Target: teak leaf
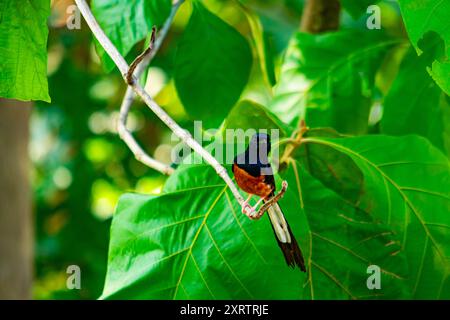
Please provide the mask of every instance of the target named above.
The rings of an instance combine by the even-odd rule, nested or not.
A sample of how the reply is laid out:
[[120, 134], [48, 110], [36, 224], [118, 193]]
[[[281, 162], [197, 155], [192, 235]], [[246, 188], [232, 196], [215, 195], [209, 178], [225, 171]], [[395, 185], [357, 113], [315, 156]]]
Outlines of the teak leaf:
[[401, 10], [403, 19], [410, 39], [419, 54], [426, 50], [421, 43], [428, 45], [437, 38], [442, 44], [443, 52], [436, 52], [431, 66], [426, 68], [436, 82], [442, 89], [445, 92], [450, 95], [450, 33], [448, 30], [449, 25], [448, 21], [450, 14], [450, 2], [445, 0], [429, 0], [425, 1], [407, 0], [398, 0]]
[[372, 103], [374, 80], [375, 75], [387, 50], [399, 42], [388, 38], [379, 32], [341, 31], [339, 32], [316, 35], [301, 33], [295, 35], [287, 51], [283, 66], [280, 80], [275, 88], [275, 94], [274, 99], [269, 109], [279, 115], [284, 122], [295, 125], [301, 119], [305, 119], [310, 127], [332, 127], [342, 133], [362, 134], [367, 132], [370, 107]]
[[13, 0], [2, 0], [0, 4], [0, 97], [22, 100], [39, 100], [50, 102], [48, 90], [47, 73], [47, 38], [48, 34], [47, 19], [50, 13], [50, 0], [19, 1]]
[[399, 73], [385, 99], [384, 104], [383, 115], [380, 128], [383, 133], [394, 135], [417, 134], [421, 135], [427, 138], [437, 147], [450, 156], [450, 98], [433, 80], [426, 70], [426, 66], [433, 61], [434, 52], [437, 48], [427, 45], [427, 49], [422, 55], [418, 57], [412, 48], [404, 59], [400, 67]]
[[351, 157], [365, 174], [365, 195], [361, 202], [360, 208], [392, 227], [397, 239], [401, 244], [401, 251], [406, 254], [409, 266], [409, 279], [413, 298], [427, 298], [444, 299], [450, 297], [450, 214], [450, 167], [449, 160], [426, 140], [417, 136], [409, 136], [398, 138], [383, 136], [369, 136], [365, 137], [338, 139], [308, 138], [304, 143], [317, 144], [331, 147]]
[[[94, 0], [92, 3], [92, 10], [95, 15], [98, 22], [107, 35], [122, 55], [125, 57], [136, 44], [150, 34], [153, 26], [158, 27], [162, 25], [170, 13], [170, 9], [172, 5], [172, 0], [139, 0], [135, 1], [121, 0]], [[96, 48], [106, 70], [109, 71], [114, 67], [114, 64], [100, 45], [96, 41]]]
[[343, 6], [346, 11], [355, 19], [359, 18], [362, 14], [366, 13], [367, 9], [370, 5], [376, 4], [379, 1], [375, 0], [341, 0]]
[[196, 1], [193, 7], [193, 13], [178, 46], [175, 62], [175, 83], [178, 94], [188, 114], [194, 119], [203, 120], [206, 126], [218, 126], [238, 100], [248, 80], [252, 63], [252, 53], [248, 42], [238, 31], [205, 8], [200, 2]]

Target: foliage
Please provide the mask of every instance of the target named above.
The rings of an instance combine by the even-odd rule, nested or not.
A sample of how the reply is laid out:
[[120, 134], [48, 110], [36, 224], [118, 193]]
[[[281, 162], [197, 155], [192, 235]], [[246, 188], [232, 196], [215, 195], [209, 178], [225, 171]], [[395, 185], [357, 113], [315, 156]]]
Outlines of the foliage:
[[435, 52], [433, 56], [434, 60], [428, 70], [438, 85], [448, 94], [450, 94], [450, 81], [448, 76], [450, 73], [450, 34], [448, 31], [448, 14], [450, 11], [450, 3], [446, 1], [431, 0], [427, 1], [399, 0], [400, 8], [402, 9], [402, 13], [407, 31], [413, 45], [419, 53], [429, 50], [429, 46], [432, 41], [436, 41], [436, 39], [430, 39], [432, 35], [440, 42], [442, 42], [441, 50]]
[[[135, 45], [149, 34], [153, 26], [161, 26], [169, 15], [171, 6], [171, 0], [149, 0], [151, 1], [140, 0], [131, 2], [126, 0], [118, 0], [114, 1], [106, 0], [94, 0], [92, 3], [92, 10], [99, 22], [105, 32], [122, 55], [126, 56]], [[103, 48], [96, 42], [96, 48], [99, 55], [104, 62], [105, 69], [109, 71], [114, 68], [114, 63], [109, 58]]]
[[[192, 164], [185, 160], [166, 181], [137, 163], [126, 148], [108, 130], [98, 131], [98, 114], [117, 109], [123, 89], [116, 93], [120, 77], [116, 72], [104, 79], [99, 65], [86, 52], [87, 29], [76, 38], [63, 32], [52, 37], [50, 43], [61, 41], [70, 55], [49, 78], [55, 106], [44, 112], [61, 114], [61, 136], [71, 152], [59, 152], [75, 180], [65, 192], [45, 189], [53, 182], [43, 173], [56, 165], [48, 154], [45, 161], [37, 161], [38, 235], [38, 277], [45, 277], [47, 261], [59, 261], [63, 264], [84, 262], [91, 275], [91, 288], [83, 297], [92, 297], [100, 291], [100, 285], [92, 279], [103, 278], [105, 270], [107, 231], [110, 222], [94, 217], [96, 197], [115, 199], [126, 190], [138, 191], [121, 195], [112, 218], [106, 276], [101, 299], [450, 299], [450, 153], [448, 30], [449, 3], [437, 0], [399, 0], [400, 10], [392, 10], [392, 1], [380, 1], [383, 30], [367, 30], [365, 24], [368, 1], [342, 1], [346, 15], [339, 30], [316, 35], [301, 33], [298, 29], [303, 1], [247, 1], [190, 0], [182, 5], [164, 45], [154, 61], [146, 82], [147, 88], [161, 87], [154, 94], [155, 100], [192, 133], [192, 120], [203, 120], [203, 129], [220, 128], [208, 136], [211, 150], [228, 129], [280, 129], [282, 139], [278, 146], [283, 161], [275, 181], [288, 180], [289, 188], [280, 203], [305, 255], [307, 274], [288, 268], [284, 263], [267, 218], [254, 222], [244, 216], [229, 190], [213, 169], [204, 163]], [[146, 1], [94, 0], [91, 5], [98, 20], [121, 53], [131, 60], [139, 53], [153, 25], [161, 26], [170, 11], [170, 1]], [[174, 146], [169, 134], [152, 114], [145, 113], [146, 125], [136, 126], [134, 134], [153, 152]], [[367, 269], [371, 264], [381, 267], [381, 290], [371, 290], [366, 287]], [[112, 65], [100, 47], [96, 47], [104, 67], [109, 71]], [[153, 193], [138, 187], [144, 179], [153, 179]], [[64, 217], [62, 226], [48, 233], [50, 221], [60, 221], [53, 216]], [[303, 121], [309, 127], [300, 140], [294, 140]], [[136, 102], [137, 116], [143, 123], [144, 116]], [[59, 195], [59, 201], [52, 202], [49, 193]], [[75, 242], [82, 248], [77, 251], [69, 250]], [[404, 35], [397, 30], [403, 22], [406, 28]], [[88, 65], [80, 56], [89, 56]], [[76, 89], [68, 93], [67, 84]], [[84, 46], [84, 55], [76, 54]], [[105, 216], [112, 214], [109, 206]]]
[[47, 42], [48, 30], [46, 23], [47, 18], [50, 12], [50, 0], [38, 0], [31, 2], [20, 2], [12, 0], [5, 0], [0, 3], [0, 59], [1, 63], [0, 72], [0, 97], [13, 98], [21, 100], [39, 100], [50, 101], [46, 74], [47, 58], [46, 46]]
[[[277, 257], [276, 243], [266, 236], [271, 233], [267, 219], [257, 223], [250, 222], [241, 215], [230, 193], [211, 168], [204, 165], [183, 165], [170, 177], [161, 196], [127, 195], [121, 198], [113, 221], [106, 283], [102, 298], [202, 299], [255, 298], [291, 299], [296, 298], [446, 298], [450, 292], [449, 271], [449, 196], [450, 166], [447, 158], [426, 140], [417, 136], [392, 137], [371, 135], [349, 138], [312, 130], [290, 158], [280, 177], [290, 182], [291, 188], [281, 203], [307, 257], [308, 273], [304, 275], [287, 268]], [[265, 113], [260, 105], [244, 102], [238, 105], [225, 120], [225, 128], [269, 127], [280, 122], [290, 133], [303, 118], [310, 127], [332, 127], [342, 133], [366, 134], [374, 130], [369, 121], [369, 115], [380, 94], [376, 81], [387, 54], [393, 50], [402, 50], [405, 40], [394, 38], [385, 32], [353, 30], [346, 30], [322, 35], [294, 34], [282, 63], [279, 80], [274, 87], [274, 96]], [[386, 115], [382, 119], [382, 129], [397, 134], [422, 134], [443, 150], [444, 146], [446, 97], [424, 74], [427, 64], [408, 68], [408, 60], [416, 58], [408, 54], [386, 99]], [[411, 72], [417, 73], [428, 90], [435, 90], [429, 109], [423, 110], [421, 102], [414, 100], [402, 110], [398, 101], [405, 93], [401, 86], [412, 78]], [[263, 74], [273, 85], [266, 62], [260, 27], [251, 15], [250, 28]], [[365, 269], [373, 263], [382, 268], [384, 288], [378, 292], [367, 290]], [[190, 49], [184, 44], [178, 47], [178, 55], [183, 54], [184, 68], [196, 69], [203, 66], [192, 40]], [[422, 118], [430, 127], [413, 128], [406, 119], [402, 123], [407, 129], [387, 124], [402, 117], [417, 119], [411, 108], [427, 115]], [[210, 108], [207, 117], [214, 116], [221, 123], [224, 113]], [[189, 97], [194, 100], [199, 92], [207, 100], [208, 93], [194, 89]], [[203, 119], [201, 104], [192, 116]], [[181, 97], [187, 112], [192, 113], [192, 106]], [[222, 90], [225, 86], [219, 81], [215, 90]], [[185, 31], [187, 37], [192, 37], [189, 25]], [[230, 86], [236, 84], [236, 79], [229, 79]], [[430, 61], [423, 55], [419, 61]], [[283, 277], [276, 277], [283, 269]], [[407, 97], [413, 99], [419, 92]], [[221, 39], [226, 42], [225, 32]]]
[[[399, 73], [384, 101], [384, 114], [381, 123], [381, 131], [388, 134], [397, 135], [416, 133], [428, 138], [431, 142], [445, 153], [450, 155], [450, 101], [449, 96], [445, 94], [428, 73], [426, 69], [429, 64], [432, 60], [433, 52], [432, 50], [424, 52], [421, 56], [417, 56], [414, 50], [410, 49], [403, 61], [400, 67]], [[414, 79], [414, 86], [411, 86], [411, 79]]]
[[368, 117], [373, 100], [373, 90], [375, 74], [387, 50], [398, 42], [394, 39], [390, 39], [375, 31], [343, 31], [321, 35], [311, 35], [297, 32], [288, 48], [281, 71], [281, 78], [275, 89], [275, 94], [270, 109], [279, 114], [282, 121], [295, 125], [299, 120], [305, 118], [309, 126], [316, 127], [330, 126], [343, 133], [361, 134], [367, 132], [368, 122]]
[[238, 100], [248, 80], [252, 58], [250, 48], [247, 41], [240, 33], [210, 12], [199, 2], [194, 2], [193, 11], [183, 36], [178, 45], [177, 54], [175, 61], [175, 73], [174, 78], [178, 94], [186, 110], [193, 119], [202, 120], [209, 126], [216, 126], [220, 124], [220, 119], [226, 116], [231, 108]]

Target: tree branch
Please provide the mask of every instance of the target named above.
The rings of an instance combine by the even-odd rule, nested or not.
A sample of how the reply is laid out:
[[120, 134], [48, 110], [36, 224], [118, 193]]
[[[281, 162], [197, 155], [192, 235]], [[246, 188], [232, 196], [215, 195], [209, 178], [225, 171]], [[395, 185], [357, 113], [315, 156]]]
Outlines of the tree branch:
[[[155, 114], [184, 142], [214, 168], [219, 176], [223, 179], [230, 189], [234, 196], [241, 206], [244, 204], [244, 200], [223, 166], [206, 150], [196, 141], [192, 137], [190, 133], [182, 128], [159, 106], [137, 81], [132, 81], [132, 85], [128, 84], [134, 91]], [[129, 67], [125, 60], [101, 28], [97, 22], [85, 0], [75, 0], [80, 11], [94, 35], [105, 50], [117, 66], [126, 82]]]
[[[169, 175], [173, 173], [174, 169], [168, 165], [162, 163], [152, 158], [142, 149], [126, 126], [129, 112], [132, 105], [135, 99], [135, 94], [132, 87], [128, 86], [121, 105], [119, 117], [117, 125], [117, 130], [120, 137], [126, 144], [134, 154], [136, 159], [146, 165], [164, 174]], [[149, 48], [143, 52], [134, 62], [127, 73], [127, 83], [132, 82], [132, 78], [139, 79], [144, 70], [145, 70], [159, 50], [163, 42], [166, 37], [175, 16], [180, 6], [186, 0], [175, 0], [172, 7], [170, 14], [157, 36], [155, 39], [155, 31], [153, 30]]]
[[340, 12], [341, 6], [339, 0], [307, 0], [306, 4], [303, 11], [301, 23], [301, 31], [309, 33], [320, 33], [333, 30], [337, 30], [339, 28], [340, 18]]
[[287, 181], [284, 180], [282, 183], [282, 188], [279, 193], [275, 195], [271, 198], [266, 201], [258, 210], [258, 211], [254, 217], [251, 218], [255, 219], [259, 219], [264, 213], [265, 212], [282, 198], [287, 190], [288, 185]]

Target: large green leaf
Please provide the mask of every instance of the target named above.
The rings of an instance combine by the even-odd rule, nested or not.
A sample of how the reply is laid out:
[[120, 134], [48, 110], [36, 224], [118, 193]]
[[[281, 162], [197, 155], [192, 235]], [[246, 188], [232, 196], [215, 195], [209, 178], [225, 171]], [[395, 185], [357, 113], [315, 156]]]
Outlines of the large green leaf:
[[409, 266], [409, 280], [414, 298], [441, 299], [450, 298], [450, 175], [450, 167], [449, 160], [426, 140], [417, 136], [407, 136], [399, 138], [383, 136], [369, 136], [365, 137], [339, 139], [307, 138], [304, 143], [331, 147], [351, 157], [363, 171], [365, 180], [364, 189], [365, 196], [361, 200], [360, 208], [364, 210], [374, 218], [390, 225], [395, 233], [397, 241], [401, 243], [401, 251], [406, 254]]
[[[181, 169], [168, 180], [182, 179], [186, 184], [182, 188], [157, 197], [133, 195], [125, 195], [119, 203], [112, 227], [107, 278], [103, 298], [197, 299], [272, 298], [288, 297], [298, 299], [301, 295], [301, 283], [304, 275], [296, 270], [289, 271], [281, 257], [267, 221], [252, 225], [249, 220], [240, 213], [229, 192], [213, 171], [204, 165]], [[286, 276], [274, 282], [273, 276], [281, 269]], [[198, 176], [205, 177], [206, 172], [209, 179], [203, 181], [189, 178]]]
[[50, 13], [50, 0], [19, 1], [13, 0], [1, 0], [0, 5], [0, 97], [22, 100], [42, 100], [50, 103], [50, 98], [48, 93], [47, 72], [47, 38], [48, 34], [47, 19]]
[[413, 0], [398, 0], [401, 10], [408, 34], [412, 42], [419, 54], [425, 49], [421, 47], [420, 40], [424, 40], [427, 44], [433, 40], [431, 36], [437, 37], [443, 42], [445, 49], [443, 53], [435, 53], [433, 62], [431, 66], [428, 70], [432, 77], [447, 94], [450, 94], [450, 34], [449, 30], [450, 2], [445, 0], [425, 0], [421, 1]]
[[[137, 0], [133, 1], [123, 0], [93, 0], [91, 5], [93, 13], [106, 34], [123, 56], [127, 55], [134, 45], [149, 35], [153, 26], [161, 26], [169, 15], [172, 3], [172, 0]], [[104, 64], [106, 70], [110, 71], [115, 65], [100, 45], [96, 42], [97, 51]]]
[[225, 121], [224, 130], [228, 129], [235, 130], [239, 129], [246, 130], [250, 129], [257, 130], [266, 129], [264, 130], [276, 129], [280, 129], [280, 137], [285, 134], [289, 130], [277, 117], [264, 107], [255, 102], [247, 100], [244, 100], [237, 104], [230, 112]]
[[175, 64], [175, 82], [178, 94], [188, 114], [194, 119], [204, 120], [206, 126], [219, 125], [232, 107], [238, 100], [248, 80], [252, 63], [252, 55], [250, 47], [246, 39], [235, 29], [206, 9], [200, 2], [196, 1], [193, 7], [193, 11], [189, 23], [179, 44]]
[[279, 114], [281, 119], [287, 123], [294, 124], [304, 117], [310, 127], [334, 127], [338, 132], [359, 134], [367, 132], [369, 111], [372, 101], [375, 75], [387, 50], [398, 42], [387, 38], [381, 33], [374, 31], [343, 31], [320, 35], [313, 35], [302, 33], [297, 33], [289, 46], [282, 69], [281, 78], [275, 90], [275, 96], [270, 108], [274, 113]]
[[[363, 182], [364, 178], [362, 172], [351, 157], [328, 146], [316, 144], [305, 144], [294, 152], [293, 157], [312, 175], [321, 181], [324, 185], [351, 202], [357, 205], [363, 192]], [[323, 128], [315, 128], [307, 131], [303, 137], [319, 137], [332, 138], [343, 137], [331, 129]]]
[[381, 132], [394, 135], [419, 134], [427, 138], [436, 146], [450, 155], [450, 99], [433, 80], [426, 70], [426, 66], [433, 60], [434, 51], [430, 48], [418, 57], [412, 48], [403, 61], [398, 75], [385, 99], [384, 104], [383, 116], [381, 122]]
[[270, 43], [268, 36], [265, 32], [260, 17], [254, 12], [245, 5], [238, 1], [237, 2], [243, 10], [246, 16], [251, 30], [252, 36], [253, 46], [259, 61], [259, 63], [264, 80], [270, 89], [276, 82], [275, 75], [275, 68], [273, 58], [271, 54], [271, 50]]
[[[311, 178], [302, 165], [294, 159], [289, 169], [284, 175], [291, 187], [281, 204], [294, 212], [304, 212], [305, 218], [300, 220], [300, 225], [296, 228], [297, 221], [293, 219], [293, 225], [302, 240], [302, 247], [307, 253], [307, 260], [308, 277], [304, 284], [304, 298], [311, 299], [398, 299], [410, 297], [410, 289], [407, 282], [408, 268], [403, 253], [399, 254], [401, 246], [395, 239], [391, 229], [372, 216], [337, 195], [318, 181]], [[381, 271], [381, 290], [369, 290], [366, 284], [368, 276], [367, 269], [369, 265], [377, 265]]]
[[[254, 223], [240, 213], [240, 209], [229, 191], [212, 168], [206, 165], [182, 165], [169, 179], [161, 196], [125, 195], [119, 202], [112, 226], [108, 268], [103, 298], [176, 299], [292, 299], [305, 298], [318, 299], [377, 298], [395, 298], [408, 297], [407, 268], [403, 254], [393, 254], [401, 249], [394, 241], [392, 232], [365, 212], [348, 203], [308, 174], [299, 164], [295, 162], [286, 174], [290, 187], [280, 203], [304, 252], [308, 268], [307, 275], [287, 267], [277, 245], [267, 218]], [[373, 263], [381, 267], [383, 290], [371, 291], [366, 287], [367, 267]]]

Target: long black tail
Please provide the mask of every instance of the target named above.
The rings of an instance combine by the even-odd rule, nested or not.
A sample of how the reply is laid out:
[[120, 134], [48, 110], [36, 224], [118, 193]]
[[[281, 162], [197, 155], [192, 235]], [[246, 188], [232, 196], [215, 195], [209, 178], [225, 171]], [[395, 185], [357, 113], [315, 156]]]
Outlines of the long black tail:
[[301, 271], [306, 272], [304, 260], [301, 250], [293, 234], [289, 225], [286, 220], [284, 215], [278, 203], [276, 203], [267, 210], [268, 214], [276, 239], [281, 250], [282, 251], [287, 264], [291, 267], [295, 268], [296, 266], [300, 268]]

